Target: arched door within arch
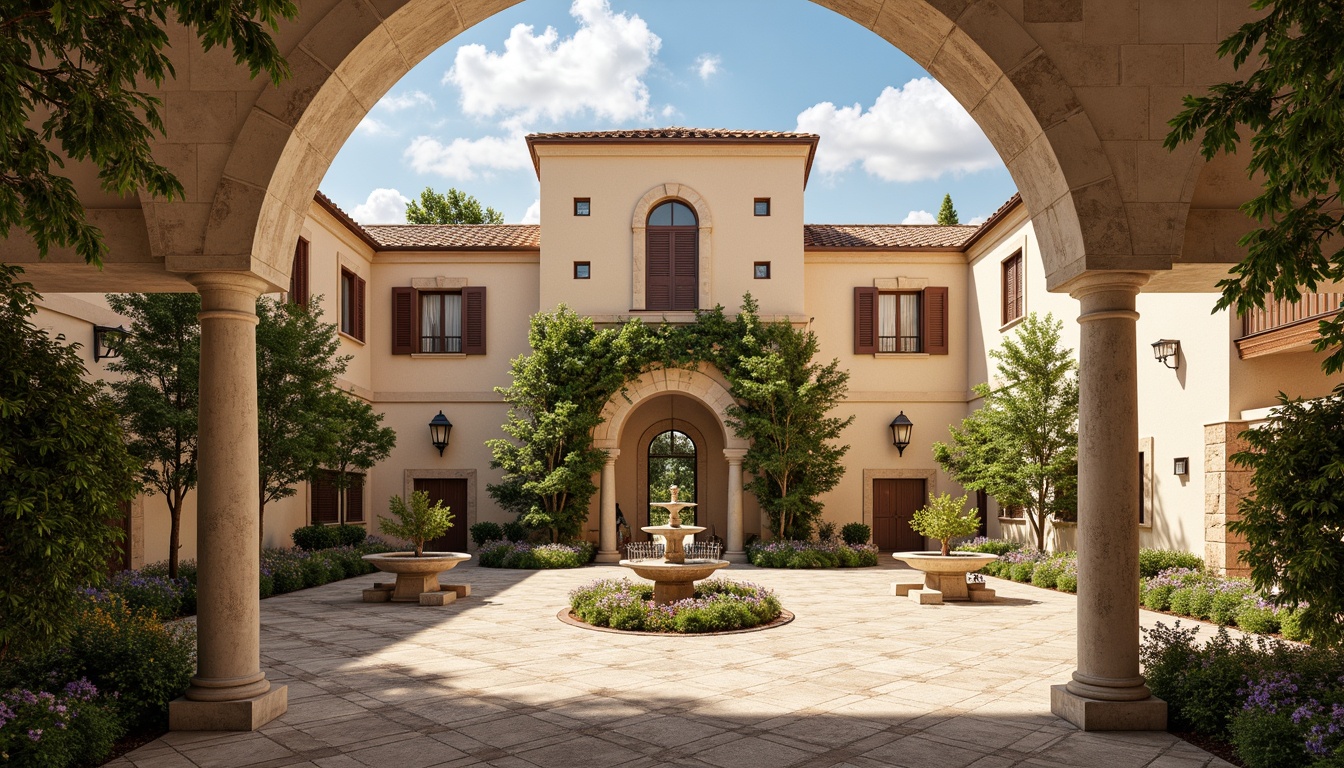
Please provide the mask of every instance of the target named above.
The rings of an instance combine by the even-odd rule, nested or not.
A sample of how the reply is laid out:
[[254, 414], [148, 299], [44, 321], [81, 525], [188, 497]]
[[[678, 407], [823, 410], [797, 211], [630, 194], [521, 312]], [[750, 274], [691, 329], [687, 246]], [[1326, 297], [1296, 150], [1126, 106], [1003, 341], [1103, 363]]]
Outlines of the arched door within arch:
[[670, 200], [655, 207], [649, 214], [646, 232], [646, 310], [693, 310], [698, 308], [698, 221], [694, 210], [682, 201]]

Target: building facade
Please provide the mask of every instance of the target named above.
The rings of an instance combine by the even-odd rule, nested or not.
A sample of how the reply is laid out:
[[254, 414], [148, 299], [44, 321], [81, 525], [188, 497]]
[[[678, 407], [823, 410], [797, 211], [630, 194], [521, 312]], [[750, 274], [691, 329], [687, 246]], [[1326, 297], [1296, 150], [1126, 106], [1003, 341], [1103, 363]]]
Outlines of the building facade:
[[[541, 188], [541, 225], [360, 226], [319, 193], [309, 208], [295, 252], [291, 291], [276, 298], [319, 306], [338, 329], [341, 353], [352, 357], [341, 386], [372, 404], [399, 435], [396, 450], [348, 492], [347, 522], [371, 525], [392, 496], [423, 490], [453, 506], [458, 524], [438, 546], [466, 551], [470, 524], [511, 519], [493, 503], [486, 486], [499, 480], [484, 441], [501, 436], [508, 409], [494, 389], [510, 384], [509, 362], [526, 353], [529, 318], [565, 305], [601, 324], [693, 321], [695, 310], [721, 305], [733, 313], [750, 292], [764, 318], [783, 318], [818, 334], [822, 360], [838, 359], [850, 373], [849, 392], [837, 415], [855, 417], [842, 440], [850, 446], [843, 481], [823, 498], [829, 522], [867, 522], [883, 550], [924, 547], [908, 526], [909, 515], [934, 493], [963, 491], [933, 460], [931, 446], [979, 404], [971, 388], [994, 374], [990, 354], [1029, 312], [1050, 313], [1064, 322], [1064, 342], [1079, 347], [1078, 301], [1048, 290], [1039, 244], [1025, 206], [1015, 197], [979, 226], [806, 225], [803, 197], [818, 137], [806, 134], [668, 129], [535, 135], [528, 140]], [[1342, 378], [1325, 376], [1310, 346], [1315, 316], [1339, 307], [1340, 294], [1323, 294], [1246, 319], [1213, 310], [1213, 293], [1144, 293], [1138, 297], [1140, 506], [1141, 545], [1196, 551], [1217, 567], [1235, 571], [1236, 544], [1222, 528], [1245, 489], [1245, 476], [1227, 463], [1241, 430], [1265, 416], [1279, 392], [1307, 398], [1325, 395]], [[595, 438], [608, 455], [584, 533], [611, 559], [617, 505], [634, 530], [647, 523], [652, 479], [672, 465], [692, 476], [698, 522], [738, 553], [749, 536], [769, 536], [753, 497], [742, 493], [744, 443], [725, 423], [729, 386], [717, 370], [652, 370], [609, 404]], [[333, 484], [320, 480], [266, 509], [265, 546], [287, 546], [292, 529], [310, 522], [340, 522]], [[58, 294], [44, 297], [39, 322], [73, 340], [91, 339], [92, 327], [122, 324], [97, 294]], [[148, 495], [128, 509], [131, 565], [167, 558], [168, 514], [162, 499]], [[1011, 511], [973, 493], [992, 536], [1029, 540], [1028, 525]], [[430, 443], [427, 424], [440, 411], [454, 424], [442, 453]], [[914, 424], [909, 446], [895, 447], [889, 425], [899, 412]], [[183, 514], [182, 557], [195, 555], [194, 504]], [[1072, 548], [1074, 527], [1065, 523], [1050, 526], [1050, 547]], [[109, 376], [86, 341], [91, 373]], [[1159, 339], [1167, 343], [1160, 362], [1149, 349]]]

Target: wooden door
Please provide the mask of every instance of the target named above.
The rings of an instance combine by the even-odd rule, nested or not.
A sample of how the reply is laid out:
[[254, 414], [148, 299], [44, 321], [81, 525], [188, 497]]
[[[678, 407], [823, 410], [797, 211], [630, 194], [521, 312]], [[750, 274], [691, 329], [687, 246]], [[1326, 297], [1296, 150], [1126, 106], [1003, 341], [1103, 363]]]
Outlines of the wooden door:
[[440, 501], [451, 510], [454, 516], [453, 525], [444, 536], [425, 543], [426, 551], [468, 552], [468, 510], [467, 479], [452, 479], [414, 479], [414, 490], [427, 492], [431, 505], [436, 501]]
[[873, 525], [874, 543], [883, 551], [919, 551], [924, 549], [924, 539], [909, 527], [914, 512], [925, 505], [925, 479], [875, 479], [873, 487]]
[[132, 547], [131, 504], [127, 501], [122, 501], [117, 504], [118, 516], [107, 521], [114, 528], [120, 529], [123, 533], [123, 538], [114, 545], [114, 549], [109, 555], [106, 566], [108, 573], [112, 574], [132, 568], [132, 559], [131, 555]]

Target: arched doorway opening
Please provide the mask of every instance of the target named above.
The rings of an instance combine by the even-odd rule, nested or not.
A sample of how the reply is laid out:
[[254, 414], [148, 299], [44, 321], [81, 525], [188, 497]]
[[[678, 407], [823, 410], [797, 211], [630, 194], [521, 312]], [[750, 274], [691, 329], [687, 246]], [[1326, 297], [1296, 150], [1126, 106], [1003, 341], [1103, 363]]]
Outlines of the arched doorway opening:
[[[645, 455], [647, 464], [645, 475], [648, 489], [649, 504], [671, 501], [670, 487], [678, 487], [680, 501], [692, 503], [698, 503], [698, 484], [697, 447], [693, 439], [686, 433], [674, 428], [658, 433], [651, 441]], [[666, 515], [659, 517], [650, 509], [650, 525], [666, 525]], [[684, 514], [683, 521], [694, 525], [695, 517], [694, 510], [687, 510], [692, 512], [689, 522]]]

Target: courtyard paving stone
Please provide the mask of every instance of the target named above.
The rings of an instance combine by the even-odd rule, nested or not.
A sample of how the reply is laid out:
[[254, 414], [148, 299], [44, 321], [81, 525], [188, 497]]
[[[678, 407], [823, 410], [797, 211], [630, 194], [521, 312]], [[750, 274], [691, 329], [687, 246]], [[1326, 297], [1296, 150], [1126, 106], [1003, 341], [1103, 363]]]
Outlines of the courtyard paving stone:
[[[876, 570], [782, 571], [735, 565], [721, 575], [769, 586], [798, 617], [790, 624], [763, 632], [721, 636], [651, 637], [592, 632], [556, 620], [571, 588], [595, 579], [627, 575], [614, 565], [540, 573], [464, 567], [455, 572], [474, 587], [471, 597], [441, 608], [360, 601], [360, 592], [379, 578], [373, 575], [268, 599], [262, 603], [262, 661], [272, 681], [289, 684], [289, 712], [255, 733], [171, 733], [113, 762], [116, 768], [290, 767], [337, 768], [564, 768], [571, 766], [758, 768], [1007, 768], [1012, 765], [1057, 768], [1228, 768], [1229, 764], [1166, 733], [1083, 733], [1049, 713], [1049, 686], [1067, 681], [1075, 659], [1075, 597], [993, 579], [1002, 602], [922, 606], [889, 594], [889, 582], [915, 573], [886, 562]], [[1170, 617], [1143, 612], [1145, 627]]]

